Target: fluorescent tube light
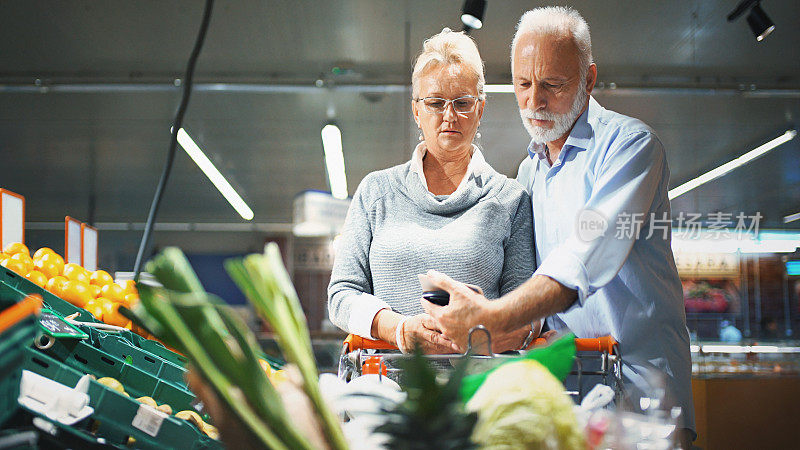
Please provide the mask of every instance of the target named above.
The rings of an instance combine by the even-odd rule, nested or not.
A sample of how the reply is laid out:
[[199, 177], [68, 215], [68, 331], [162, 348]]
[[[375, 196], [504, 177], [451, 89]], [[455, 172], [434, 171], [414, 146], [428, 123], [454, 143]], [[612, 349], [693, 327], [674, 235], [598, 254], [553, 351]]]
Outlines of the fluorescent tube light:
[[800, 220], [800, 212], [788, 215], [783, 218], [784, 223], [788, 223]]
[[254, 216], [253, 212], [250, 208], [199, 147], [183, 128], [178, 130], [177, 140], [187, 153], [241, 217], [247, 220], [252, 220]]
[[780, 145], [794, 138], [798, 132], [794, 129], [790, 129], [780, 136], [746, 153], [735, 159], [705, 173], [669, 191], [667, 196], [671, 200], [699, 186], [722, 176], [762, 155]]
[[715, 236], [713, 232], [706, 230], [701, 231], [695, 237], [687, 238], [680, 236], [681, 231], [673, 229], [672, 249], [676, 253], [715, 253], [720, 254], [725, 253], [730, 254], [741, 253], [745, 254], [766, 253], [794, 253], [800, 245], [800, 232], [782, 231], [761, 231], [757, 237], [750, 233], [729, 237]]
[[322, 128], [321, 133], [325, 157], [325, 160], [332, 196], [338, 199], [346, 199], [348, 196], [345, 166], [343, 155], [341, 133], [339, 127], [333, 124], [327, 124]]
[[514, 93], [514, 88], [512, 84], [486, 84], [484, 87], [484, 93]]

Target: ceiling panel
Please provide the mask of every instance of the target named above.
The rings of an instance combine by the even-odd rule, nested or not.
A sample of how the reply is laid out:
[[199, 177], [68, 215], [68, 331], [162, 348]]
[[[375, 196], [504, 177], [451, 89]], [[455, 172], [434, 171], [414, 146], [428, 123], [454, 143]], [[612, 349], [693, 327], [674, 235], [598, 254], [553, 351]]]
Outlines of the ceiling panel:
[[[201, 17], [201, 2], [105, 1], [0, 1], [0, 185], [27, 195], [29, 221], [59, 221], [66, 213], [88, 220], [92, 201], [96, 222], [143, 222], [165, 159], [171, 122], [181, 91], [160, 86], [138, 92], [50, 93], [19, 92], [20, 83], [30, 87], [36, 77], [56, 82], [107, 83], [165, 82], [181, 75]], [[666, 147], [674, 187], [796, 126], [800, 111], [800, 27], [800, 1], [762, 1], [763, 7], [776, 22], [777, 30], [761, 44], [753, 39], [743, 19], [731, 24], [724, 19], [736, 1], [678, 1], [667, 2], [573, 1], [590, 23], [601, 81], [669, 87], [661, 90], [625, 89], [596, 91], [596, 98], [606, 107], [644, 120], [655, 129]], [[350, 193], [368, 172], [404, 162], [417, 142], [407, 92], [370, 92], [305, 88], [283, 93], [194, 92], [185, 121], [185, 127], [253, 208], [256, 222], [290, 222], [292, 198], [302, 190], [327, 188], [319, 131], [332, 116], [342, 129]], [[456, 28], [462, 1], [418, 1], [261, 1], [217, 2], [206, 44], [198, 64], [198, 80], [311, 85], [320, 75], [335, 85], [407, 83], [410, 64], [423, 39], [447, 25]], [[781, 215], [800, 211], [800, 138], [761, 159], [672, 203], [675, 211], [764, 210], [770, 226], [782, 226]], [[241, 220], [181, 150], [160, 211], [162, 222], [235, 222]], [[481, 129], [486, 158], [498, 171], [514, 176], [528, 144], [512, 94], [490, 94]], [[542, 2], [491, 0], [483, 29], [473, 33], [485, 60], [489, 81], [507, 81], [509, 40], [521, 12]], [[697, 83], [726, 85], [740, 83], [794, 89], [794, 93], [771, 95], [676, 89]], [[349, 70], [340, 76], [329, 75], [334, 64]]]

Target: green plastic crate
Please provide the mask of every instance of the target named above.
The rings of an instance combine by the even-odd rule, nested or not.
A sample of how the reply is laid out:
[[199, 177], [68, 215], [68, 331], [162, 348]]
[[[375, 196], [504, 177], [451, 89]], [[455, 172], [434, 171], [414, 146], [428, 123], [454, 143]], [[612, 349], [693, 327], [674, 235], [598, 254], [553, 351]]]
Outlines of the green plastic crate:
[[[82, 330], [90, 335], [92, 345], [122, 360], [130, 356], [131, 364], [154, 376], [161, 378], [168, 382], [184, 387], [186, 386], [184, 379], [185, 369], [183, 365], [178, 365], [171, 361], [183, 358], [166, 349], [159, 342], [147, 340], [127, 330], [121, 332], [107, 333], [89, 326], [80, 326]], [[0, 281], [0, 308], [10, 306], [22, 300], [27, 295], [22, 290], [12, 287], [9, 283]], [[136, 339], [132, 336], [137, 336], [139, 341], [151, 342], [149, 349], [156, 350], [163, 349], [163, 352], [155, 353], [135, 345], [131, 341]], [[172, 354], [167, 359], [164, 353]], [[23, 289], [30, 286], [21, 285]]]
[[80, 328], [89, 334], [92, 346], [134, 366], [160, 379], [182, 387], [186, 387], [185, 375], [186, 371], [185, 367], [158, 356], [135, 345], [123, 336], [127, 335], [114, 332], [106, 332], [91, 327], [85, 326]]
[[82, 340], [68, 339], [57, 339], [52, 347], [42, 351], [48, 355], [83, 374], [92, 374], [98, 378], [107, 377], [115, 378], [122, 384], [129, 395], [135, 398], [146, 396], [152, 397], [159, 404], [168, 403], [175, 411], [191, 409], [191, 404], [195, 399], [194, 394], [189, 391], [184, 384], [178, 384], [162, 379], [97, 348]]
[[37, 323], [34, 315], [26, 318], [0, 334], [0, 427], [12, 415], [15, 408], [19, 388], [21, 369], [24, 359], [24, 352], [26, 348], [31, 346], [36, 335], [37, 329]]
[[25, 298], [25, 294], [8, 284], [4, 282], [0, 281], [0, 310], [3, 310], [17, 303]]
[[14, 289], [20, 292], [23, 297], [30, 294], [37, 294], [41, 295], [45, 306], [63, 316], [67, 316], [77, 312], [79, 315], [76, 320], [87, 322], [99, 322], [89, 312], [70, 303], [58, 297], [16, 273], [4, 267], [0, 266], [0, 283], [4, 283]]
[[135, 333], [130, 332], [128, 339], [136, 346], [178, 366], [185, 367], [188, 361], [185, 357], [168, 349], [158, 341], [147, 339]]
[[[84, 322], [100, 322], [87, 311], [72, 304], [56, 296], [7, 268], [0, 266], [0, 284], [5, 284], [16, 291], [22, 297], [29, 294], [40, 294], [46, 307], [65, 317], [78, 311], [79, 315], [76, 320]], [[184, 357], [166, 348], [159, 342], [142, 337], [128, 330], [119, 333], [122, 337], [143, 350], [180, 367], [185, 367], [187, 361]], [[15, 303], [22, 298], [16, 298], [10, 303]]]
[[[109, 444], [119, 448], [131, 448], [127, 444], [129, 436], [136, 440], [132, 447], [146, 449], [164, 449], [168, 448], [193, 449], [219, 449], [223, 448], [221, 443], [208, 437], [188, 422], [171, 416], [165, 417], [154, 437], [131, 425], [140, 407], [139, 402], [92, 380], [89, 388], [90, 404], [94, 409], [94, 413], [88, 418], [68, 428], [74, 433], [81, 434], [88, 439], [94, 439], [99, 435]], [[74, 386], [84, 373], [71, 367], [33, 349], [25, 349], [25, 359], [23, 368], [68, 386]], [[126, 380], [120, 379], [124, 384]]]

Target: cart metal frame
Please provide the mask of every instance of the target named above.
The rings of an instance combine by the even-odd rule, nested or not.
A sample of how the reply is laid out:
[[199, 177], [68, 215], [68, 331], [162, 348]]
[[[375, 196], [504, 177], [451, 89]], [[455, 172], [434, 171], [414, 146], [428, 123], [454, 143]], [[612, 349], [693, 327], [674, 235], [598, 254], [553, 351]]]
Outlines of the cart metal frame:
[[[575, 338], [576, 348], [575, 369], [569, 373], [577, 378], [577, 391], [566, 391], [580, 404], [588, 390], [584, 386], [584, 378], [590, 376], [599, 376], [602, 383], [614, 389], [616, 404], [625, 398], [624, 384], [622, 378], [622, 369], [623, 363], [619, 345], [610, 335], [597, 338]], [[344, 340], [339, 361], [338, 377], [347, 382], [363, 373], [364, 364], [378, 364], [378, 373], [388, 374], [403, 372], [398, 368], [393, 366], [391, 362], [411, 356], [399, 352], [397, 347], [383, 341], [366, 339], [352, 334]], [[546, 346], [547, 342], [539, 337], [526, 350], [500, 354], [491, 353], [491, 334], [485, 326], [479, 325], [470, 330], [468, 338], [468, 347], [466, 353], [460, 354], [424, 355], [429, 361], [449, 362], [465, 358], [480, 360], [503, 359], [517, 358], [529, 349]], [[473, 335], [479, 331], [485, 333], [487, 354], [473, 354]], [[599, 369], [584, 369], [585, 359], [599, 359]]]

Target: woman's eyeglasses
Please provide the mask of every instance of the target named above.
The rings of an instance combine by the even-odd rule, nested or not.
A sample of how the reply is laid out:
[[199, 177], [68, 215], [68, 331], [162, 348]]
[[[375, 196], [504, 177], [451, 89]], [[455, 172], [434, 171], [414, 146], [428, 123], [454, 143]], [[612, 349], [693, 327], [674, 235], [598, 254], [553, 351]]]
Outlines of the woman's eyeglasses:
[[417, 101], [422, 102], [428, 112], [434, 114], [443, 114], [447, 108], [448, 104], [452, 104], [455, 112], [463, 115], [471, 113], [475, 110], [475, 107], [480, 98], [470, 95], [465, 96], [454, 99], [448, 99], [433, 97], [418, 98], [414, 100]]

